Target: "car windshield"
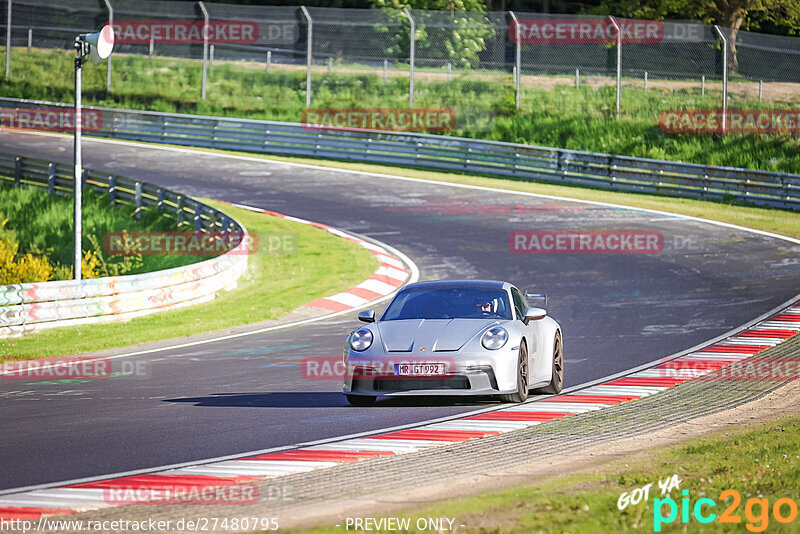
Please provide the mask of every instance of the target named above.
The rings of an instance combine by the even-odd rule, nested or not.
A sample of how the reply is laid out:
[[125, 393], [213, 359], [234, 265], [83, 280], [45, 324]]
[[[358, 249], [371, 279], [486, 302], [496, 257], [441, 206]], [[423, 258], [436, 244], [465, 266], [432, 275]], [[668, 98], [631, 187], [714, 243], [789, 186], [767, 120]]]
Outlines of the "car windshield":
[[473, 287], [409, 287], [400, 292], [388, 307], [380, 320], [421, 319], [485, 318], [510, 320], [512, 317], [506, 292], [500, 289]]

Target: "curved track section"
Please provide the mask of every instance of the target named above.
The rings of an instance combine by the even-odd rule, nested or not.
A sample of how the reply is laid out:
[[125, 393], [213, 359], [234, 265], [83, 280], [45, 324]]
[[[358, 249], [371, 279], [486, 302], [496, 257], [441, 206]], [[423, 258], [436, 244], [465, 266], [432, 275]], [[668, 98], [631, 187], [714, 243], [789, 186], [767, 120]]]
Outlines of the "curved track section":
[[[286, 213], [382, 240], [410, 256], [420, 268], [422, 278], [502, 278], [550, 295], [549, 311], [563, 326], [567, 359], [566, 386], [587, 382], [651, 362], [725, 333], [792, 298], [800, 284], [797, 244], [778, 238], [674, 216], [552, 198], [353, 173], [246, 158], [91, 140], [84, 143], [85, 166], [141, 178], [194, 196], [208, 196]], [[260, 334], [134, 357], [149, 370], [147, 378], [124, 377], [92, 383], [0, 383], [0, 402], [7, 421], [13, 421], [15, 432], [0, 444], [0, 455], [5, 466], [2, 489], [103, 475], [267, 449], [451, 416], [485, 407], [487, 398], [438, 401], [389, 400], [371, 409], [348, 408], [336, 381], [302, 379], [298, 364], [303, 357], [339, 355], [343, 338], [356, 321], [341, 318], [309, 326]], [[656, 254], [512, 254], [508, 235], [517, 230], [584, 230], [661, 232], [664, 248]], [[0, 137], [5, 151], [68, 162], [71, 144], [68, 138], [3, 133]]]

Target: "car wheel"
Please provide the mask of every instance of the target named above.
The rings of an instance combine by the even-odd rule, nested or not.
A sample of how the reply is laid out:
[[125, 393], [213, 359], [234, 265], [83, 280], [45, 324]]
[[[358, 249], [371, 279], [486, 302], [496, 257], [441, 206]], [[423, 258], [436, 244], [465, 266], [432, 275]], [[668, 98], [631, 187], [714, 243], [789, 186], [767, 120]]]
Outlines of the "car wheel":
[[528, 397], [528, 373], [529, 365], [526, 345], [523, 341], [520, 345], [520, 347], [517, 365], [517, 392], [510, 394], [505, 394], [501, 395], [502, 402], [513, 403], [520, 403], [525, 401]]
[[376, 403], [377, 397], [371, 396], [350, 395], [346, 395], [347, 400], [351, 405], [356, 406], [372, 406]]
[[554, 350], [552, 366], [552, 377], [550, 383], [546, 386], [536, 391], [537, 393], [548, 394], [557, 394], [561, 392], [563, 386], [564, 370], [564, 361], [562, 341], [560, 333], [557, 333], [554, 342]]

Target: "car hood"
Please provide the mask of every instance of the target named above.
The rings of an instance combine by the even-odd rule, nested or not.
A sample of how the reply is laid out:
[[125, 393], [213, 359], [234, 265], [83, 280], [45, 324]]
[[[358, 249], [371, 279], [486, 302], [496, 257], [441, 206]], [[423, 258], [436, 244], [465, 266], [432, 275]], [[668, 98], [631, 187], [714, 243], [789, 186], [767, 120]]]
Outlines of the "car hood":
[[422, 352], [423, 347], [427, 351], [457, 351], [477, 335], [491, 325], [500, 323], [499, 319], [409, 319], [380, 322], [376, 324], [382, 341], [386, 350], [394, 352]]

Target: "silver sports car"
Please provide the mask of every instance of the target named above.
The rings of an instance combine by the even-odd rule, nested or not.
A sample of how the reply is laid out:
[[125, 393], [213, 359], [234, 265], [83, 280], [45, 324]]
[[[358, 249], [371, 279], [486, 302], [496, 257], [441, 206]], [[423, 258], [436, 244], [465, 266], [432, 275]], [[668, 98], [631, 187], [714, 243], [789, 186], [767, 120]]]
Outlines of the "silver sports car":
[[345, 376], [343, 390], [352, 405], [371, 405], [380, 396], [431, 395], [498, 395], [506, 402], [524, 402], [531, 388], [538, 393], [560, 393], [563, 382], [563, 345], [560, 325], [541, 308], [529, 307], [523, 294], [510, 283], [497, 281], [433, 281], [410, 284], [399, 291], [385, 310], [380, 320], [376, 320], [374, 310], [359, 312], [358, 319], [368, 324], [348, 334], [344, 354]]

